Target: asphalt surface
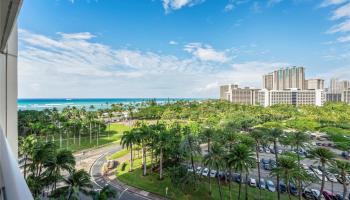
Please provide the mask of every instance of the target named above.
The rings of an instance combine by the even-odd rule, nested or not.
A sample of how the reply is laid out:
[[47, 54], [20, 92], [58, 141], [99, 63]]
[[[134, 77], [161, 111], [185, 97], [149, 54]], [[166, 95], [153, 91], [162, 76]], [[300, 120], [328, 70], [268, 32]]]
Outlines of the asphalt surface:
[[123, 200], [149, 200], [149, 198], [146, 198], [135, 193], [131, 192], [126, 189], [121, 189], [118, 185], [112, 184], [105, 179], [102, 174], [102, 168], [104, 163], [106, 163], [106, 156], [112, 155], [114, 153], [121, 150], [122, 148], [118, 145], [115, 146], [105, 147], [101, 149], [98, 149], [93, 152], [89, 152], [83, 153], [76, 158], [81, 159], [86, 159], [90, 157], [93, 157], [98, 156], [98, 157], [92, 164], [89, 172], [92, 178], [93, 183], [95, 189], [100, 189], [106, 185], [108, 184], [109, 185], [113, 187], [118, 191], [119, 196], [120, 197], [116, 199]]

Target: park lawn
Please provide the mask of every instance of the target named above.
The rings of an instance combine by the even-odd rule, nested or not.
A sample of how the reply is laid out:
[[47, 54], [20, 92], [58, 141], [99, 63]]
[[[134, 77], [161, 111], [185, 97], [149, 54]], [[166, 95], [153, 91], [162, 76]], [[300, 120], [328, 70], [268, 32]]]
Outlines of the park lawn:
[[[68, 149], [74, 152], [75, 152], [92, 148], [96, 148], [105, 145], [113, 143], [117, 143], [119, 144], [121, 137], [124, 131], [130, 130], [132, 127], [125, 125], [116, 123], [112, 123], [110, 127], [110, 131], [108, 131], [109, 129], [107, 124], [106, 132], [105, 133], [101, 133], [98, 142], [98, 147], [97, 144], [96, 133], [92, 133], [92, 140], [90, 144], [90, 140], [89, 133], [82, 134], [81, 139], [80, 146], [79, 143], [79, 138], [77, 134], [76, 138], [74, 143], [74, 138], [70, 137], [67, 145], [67, 139], [64, 134], [63, 137], [62, 142], [62, 146], [60, 145], [59, 136], [59, 135], [55, 136], [54, 139], [54, 143], [59, 147]], [[47, 139], [44, 137], [39, 138], [43, 141]], [[53, 137], [49, 137], [49, 140], [53, 141]]]
[[128, 154], [130, 154], [130, 150], [126, 149], [123, 149], [115, 153], [108, 157], [109, 160], [112, 160], [120, 158]]
[[[192, 189], [186, 189], [174, 186], [171, 182], [170, 178], [164, 173], [164, 179], [160, 181], [158, 173], [149, 174], [146, 176], [142, 176], [141, 161], [142, 160], [138, 159], [134, 161], [134, 171], [129, 173], [129, 164], [127, 161], [123, 172], [122, 169], [122, 165], [119, 165], [117, 169], [117, 174], [118, 180], [129, 185], [166, 197], [170, 199], [192, 200], [215, 199], [220, 199], [218, 187], [216, 179], [212, 179], [212, 196], [209, 196], [208, 191], [209, 186], [207, 178], [202, 178], [198, 187], [194, 192]], [[273, 193], [263, 190], [262, 193], [261, 199], [267, 200], [277, 199], [277, 193]], [[259, 190], [255, 188], [248, 187], [248, 199], [258, 199]], [[232, 199], [238, 199], [238, 183], [232, 183]], [[229, 191], [227, 185], [222, 186], [223, 195], [223, 199], [229, 199]], [[242, 188], [241, 199], [244, 199], [245, 195], [245, 186], [243, 183]], [[285, 195], [281, 195], [281, 200], [287, 200], [289, 196]], [[168, 193], [166, 196], [166, 188], [168, 188]], [[297, 198], [292, 197], [293, 200]]]
[[350, 141], [349, 136], [350, 138], [350, 130], [346, 129], [339, 128], [335, 127], [325, 127], [320, 130], [324, 132], [325, 132], [329, 135], [331, 140], [336, 143], [342, 143], [340, 142]]

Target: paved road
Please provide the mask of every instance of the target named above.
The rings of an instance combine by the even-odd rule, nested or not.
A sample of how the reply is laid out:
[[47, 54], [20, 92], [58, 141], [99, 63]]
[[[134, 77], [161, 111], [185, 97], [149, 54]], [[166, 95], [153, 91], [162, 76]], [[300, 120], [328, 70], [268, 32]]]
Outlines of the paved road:
[[102, 173], [101, 174], [103, 165], [106, 161], [106, 157], [122, 149], [120, 145], [112, 145], [110, 146], [102, 147], [102, 148], [89, 151], [81, 152], [75, 155], [77, 162], [78, 168], [85, 168], [90, 173], [95, 189], [100, 189], [107, 184], [112, 186], [118, 191], [119, 195], [119, 200], [150, 200], [135, 193], [122, 189], [117, 185], [108, 182], [103, 178]]

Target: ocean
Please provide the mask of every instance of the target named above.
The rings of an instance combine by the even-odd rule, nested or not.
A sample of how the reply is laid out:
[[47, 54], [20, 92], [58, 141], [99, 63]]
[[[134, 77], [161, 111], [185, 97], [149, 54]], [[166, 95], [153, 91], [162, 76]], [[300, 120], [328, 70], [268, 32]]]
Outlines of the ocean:
[[182, 100], [187, 100], [192, 101], [200, 99], [188, 98], [74, 98], [70, 99], [66, 98], [60, 98], [56, 99], [18, 99], [18, 110], [40, 110], [56, 108], [61, 111], [65, 107], [70, 106], [74, 106], [78, 108], [84, 107], [88, 110], [91, 105], [93, 105], [95, 109], [101, 109], [106, 108], [112, 104], [123, 103], [121, 104], [139, 103], [151, 100], [155, 100], [159, 103], [172, 102]]

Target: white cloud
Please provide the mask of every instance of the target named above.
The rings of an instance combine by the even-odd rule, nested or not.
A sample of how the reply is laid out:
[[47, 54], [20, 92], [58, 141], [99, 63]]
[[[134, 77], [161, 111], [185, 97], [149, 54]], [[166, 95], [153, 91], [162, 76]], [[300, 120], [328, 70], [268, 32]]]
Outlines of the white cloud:
[[171, 11], [172, 10], [178, 10], [184, 7], [190, 7], [204, 2], [206, 0], [162, 0], [163, 4], [163, 7], [166, 12], [167, 13]]
[[320, 7], [325, 7], [333, 5], [338, 5], [346, 2], [349, 0], [324, 0], [320, 5]]
[[178, 42], [174, 41], [169, 41], [169, 44], [172, 45], [178, 45]]
[[96, 36], [88, 32], [75, 33], [71, 34], [64, 33], [58, 32], [57, 34], [61, 35], [63, 37], [61, 38], [68, 39], [75, 39], [86, 40], [96, 37]]
[[350, 35], [346, 36], [343, 36], [338, 38], [337, 41], [342, 43], [346, 42], [350, 42]]
[[350, 19], [349, 19], [347, 20], [346, 20], [340, 23], [335, 25], [328, 30], [327, 33], [329, 34], [340, 33], [349, 32], [350, 30]]
[[233, 10], [234, 6], [234, 4], [230, 3], [229, 3], [225, 6], [224, 10], [225, 12], [229, 12], [229, 11]]
[[268, 6], [272, 6], [276, 4], [280, 3], [284, 0], [268, 0], [267, 4]]
[[335, 20], [340, 19], [346, 17], [350, 17], [350, 3], [348, 3], [338, 8], [333, 12], [332, 19]]
[[219, 62], [223, 63], [228, 61], [230, 59], [229, 58], [226, 53], [227, 52], [219, 51], [215, 50], [214, 48], [209, 45], [204, 45], [200, 43], [190, 43], [186, 45], [185, 46], [184, 50], [190, 53], [197, 58], [203, 61], [210, 61]]

